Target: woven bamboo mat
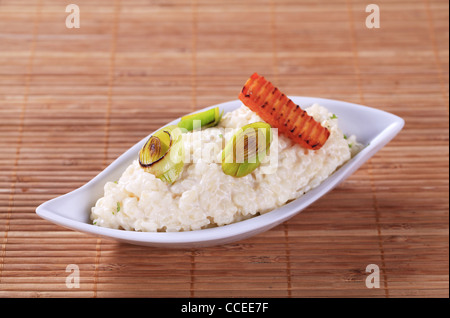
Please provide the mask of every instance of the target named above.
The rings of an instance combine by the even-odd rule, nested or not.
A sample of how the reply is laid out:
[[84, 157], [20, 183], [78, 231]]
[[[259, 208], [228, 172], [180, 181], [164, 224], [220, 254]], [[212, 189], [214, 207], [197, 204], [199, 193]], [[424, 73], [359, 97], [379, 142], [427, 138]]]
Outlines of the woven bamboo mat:
[[[53, 0], [0, 0], [0, 297], [449, 297], [448, 249], [449, 79], [448, 0], [378, 0], [381, 22], [379, 30], [366, 28], [366, 0], [326, 0], [76, 0], [81, 15], [80, 28], [67, 29], [65, 2]], [[83, 185], [133, 144], [153, 130], [185, 113], [211, 105], [235, 99], [245, 80], [255, 71], [265, 75], [291, 95], [315, 96], [359, 103], [394, 113], [406, 119], [406, 126], [400, 135], [344, 183], [310, 207], [287, 222], [267, 232], [234, 244], [194, 250], [169, 250], [128, 245], [71, 231], [45, 221], [34, 214], [39, 204]], [[380, 267], [380, 288], [366, 288], [366, 267], [371, 263]], [[80, 288], [67, 288], [68, 264], [79, 266]]]

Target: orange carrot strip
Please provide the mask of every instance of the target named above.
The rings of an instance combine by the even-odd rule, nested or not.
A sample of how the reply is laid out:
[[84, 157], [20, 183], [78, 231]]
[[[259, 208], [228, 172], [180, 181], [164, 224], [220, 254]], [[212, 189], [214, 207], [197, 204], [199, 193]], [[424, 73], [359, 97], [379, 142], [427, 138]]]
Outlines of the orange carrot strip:
[[239, 99], [248, 107], [274, 128], [278, 128], [280, 133], [285, 135], [295, 142], [308, 149], [317, 150], [321, 148], [328, 139], [330, 134], [329, 130], [316, 121], [271, 83], [261, 76], [255, 73], [247, 81], [239, 95]]

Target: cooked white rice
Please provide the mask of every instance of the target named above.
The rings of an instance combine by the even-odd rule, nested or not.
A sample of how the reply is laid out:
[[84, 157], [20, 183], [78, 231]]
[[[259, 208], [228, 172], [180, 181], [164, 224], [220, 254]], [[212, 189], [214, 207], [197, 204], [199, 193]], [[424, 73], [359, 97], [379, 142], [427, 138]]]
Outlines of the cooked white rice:
[[325, 108], [316, 104], [305, 110], [331, 132], [330, 137], [322, 148], [316, 151], [309, 151], [294, 143], [284, 136], [280, 136], [272, 142], [271, 153], [276, 153], [274, 147], [278, 146], [278, 155], [277, 168], [272, 160], [268, 160], [250, 174], [242, 178], [236, 178], [224, 174], [220, 165], [212, 160], [223, 147], [223, 140], [228, 141], [237, 129], [249, 123], [262, 121], [256, 114], [244, 106], [232, 112], [225, 114], [217, 127], [183, 134], [185, 151], [195, 163], [186, 163], [181, 178], [171, 185], [144, 171], [136, 160], [129, 166], [117, 182], [108, 182], [104, 188], [104, 197], [100, 198], [91, 212], [91, 219], [95, 225], [117, 229], [140, 231], [187, 231], [225, 225], [268, 212], [285, 204], [319, 185], [339, 167], [351, 158], [360, 148], [354, 136], [347, 138], [338, 127], [338, 120]]

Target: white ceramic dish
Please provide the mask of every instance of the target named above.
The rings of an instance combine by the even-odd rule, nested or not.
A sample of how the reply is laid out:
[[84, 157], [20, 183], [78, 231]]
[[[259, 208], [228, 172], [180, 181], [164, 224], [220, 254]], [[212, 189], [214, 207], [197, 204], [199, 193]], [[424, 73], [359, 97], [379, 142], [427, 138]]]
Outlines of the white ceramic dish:
[[[319, 186], [298, 199], [282, 207], [260, 216], [236, 223], [220, 227], [188, 232], [157, 233], [151, 232], [139, 232], [111, 229], [92, 225], [89, 219], [90, 209], [103, 194], [103, 189], [106, 182], [118, 180], [128, 165], [136, 158], [140, 149], [148, 138], [146, 137], [128, 150], [92, 180], [80, 188], [69, 193], [44, 203], [36, 209], [36, 213], [41, 217], [64, 227], [94, 235], [140, 245], [179, 248], [186, 248], [201, 247], [224, 244], [244, 239], [270, 229], [292, 217], [310, 205], [335, 187], [349, 176], [398, 134], [405, 124], [403, 119], [386, 112], [371, 108], [346, 102], [307, 97], [291, 97], [294, 102], [305, 108], [315, 103], [324, 106], [339, 117], [339, 125], [345, 134], [350, 135], [355, 134], [359, 142], [367, 146], [357, 155], [339, 169]], [[241, 102], [237, 100], [205, 108], [206, 109], [218, 106], [226, 112], [234, 110], [241, 106]], [[178, 119], [168, 124], [173, 124], [179, 121]]]

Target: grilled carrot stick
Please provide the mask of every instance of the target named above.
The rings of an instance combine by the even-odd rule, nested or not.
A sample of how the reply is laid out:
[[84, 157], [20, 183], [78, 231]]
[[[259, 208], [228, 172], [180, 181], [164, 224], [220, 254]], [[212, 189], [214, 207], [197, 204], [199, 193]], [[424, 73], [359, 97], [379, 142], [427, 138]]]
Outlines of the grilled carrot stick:
[[317, 150], [321, 148], [328, 139], [330, 134], [329, 130], [316, 121], [271, 83], [255, 72], [246, 83], [239, 95], [239, 99], [248, 107], [274, 128], [278, 128], [279, 132], [290, 138], [293, 141], [308, 149]]

